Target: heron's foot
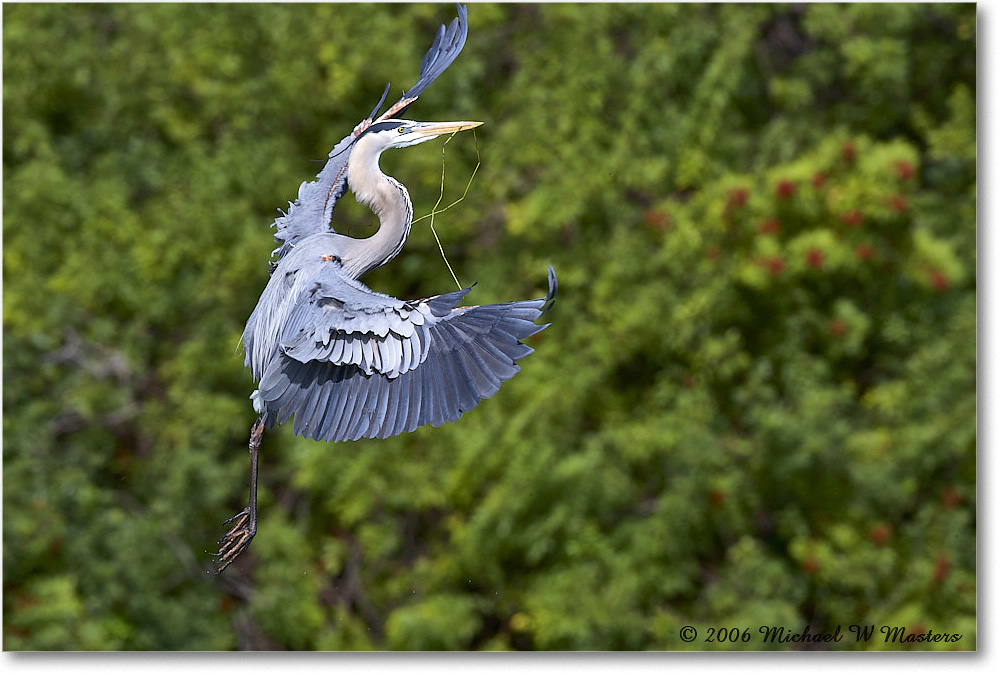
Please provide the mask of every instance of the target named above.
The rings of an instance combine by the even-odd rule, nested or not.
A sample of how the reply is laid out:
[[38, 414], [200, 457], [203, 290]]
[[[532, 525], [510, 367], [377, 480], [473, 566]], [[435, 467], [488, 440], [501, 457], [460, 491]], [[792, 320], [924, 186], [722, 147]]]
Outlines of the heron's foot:
[[217, 541], [220, 547], [219, 552], [213, 555], [218, 566], [217, 574], [221, 574], [235, 559], [247, 549], [256, 533], [256, 519], [251, 517], [251, 510], [249, 506], [243, 510], [227, 520], [224, 524], [234, 523], [231, 529]]

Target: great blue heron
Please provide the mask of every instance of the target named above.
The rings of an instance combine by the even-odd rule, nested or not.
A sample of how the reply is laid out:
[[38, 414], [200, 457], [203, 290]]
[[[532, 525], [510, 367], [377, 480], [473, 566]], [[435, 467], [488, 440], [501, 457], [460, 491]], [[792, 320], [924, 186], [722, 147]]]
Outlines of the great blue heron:
[[[469, 307], [456, 307], [470, 288], [419, 300], [404, 301], [370, 290], [357, 278], [396, 257], [407, 238], [412, 220], [412, 205], [405, 186], [380, 171], [378, 159], [384, 150], [420, 144], [435, 137], [477, 127], [479, 122], [424, 123], [396, 118], [449, 66], [463, 48], [467, 35], [466, 7], [458, 6], [458, 16], [447, 29], [442, 25], [421, 64], [419, 81], [384, 113], [376, 117], [385, 100], [388, 86], [370, 115], [334, 147], [316, 181], [301, 184], [296, 202], [275, 222], [277, 243], [271, 276], [243, 332], [246, 362], [259, 386], [250, 397], [259, 416], [250, 434], [251, 481], [248, 507], [225, 522], [233, 527], [219, 540], [218, 573], [247, 549], [256, 532], [256, 498], [258, 455], [264, 429], [294, 417], [294, 434], [330, 442], [366, 438], [386, 438], [429, 424], [436, 426], [455, 420], [498, 391], [500, 384], [518, 373], [516, 361], [534, 351], [519, 341], [545, 328], [533, 322], [551, 305], [558, 283], [550, 266], [548, 296], [539, 299]], [[380, 217], [379, 231], [364, 240], [347, 237], [330, 230], [331, 211], [348, 188]]]

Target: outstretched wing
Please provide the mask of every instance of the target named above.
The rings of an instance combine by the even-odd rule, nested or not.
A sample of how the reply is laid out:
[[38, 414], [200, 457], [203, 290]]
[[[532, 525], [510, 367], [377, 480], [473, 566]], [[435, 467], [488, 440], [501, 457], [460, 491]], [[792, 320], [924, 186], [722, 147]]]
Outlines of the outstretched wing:
[[275, 357], [267, 364], [258, 386], [258, 405], [263, 405], [268, 426], [283, 423], [294, 415], [293, 433], [323, 441], [387, 438], [429, 423], [436, 426], [455, 419], [498, 391], [500, 385], [520, 371], [515, 362], [534, 351], [519, 341], [547, 327], [533, 323], [550, 305], [558, 288], [554, 271], [549, 267], [549, 295], [540, 299], [470, 307], [456, 307], [469, 289], [417, 301], [401, 301], [372, 291], [340, 274], [337, 265], [328, 265], [298, 297]]
[[421, 63], [419, 80], [403, 94], [400, 100], [380, 116], [380, 120], [394, 118], [403, 113], [406, 109], [456, 58], [465, 45], [468, 31], [467, 8], [459, 4], [457, 6], [458, 17], [453, 20], [447, 28], [443, 25], [439, 28], [432, 46], [425, 55]]
[[313, 182], [303, 182], [300, 186], [297, 198], [275, 221], [275, 241], [280, 244], [272, 253], [271, 272], [282, 257], [302, 239], [311, 235], [328, 231], [333, 209], [337, 201], [347, 191], [347, 169], [350, 153], [354, 142], [373, 122], [391, 118], [402, 113], [454, 60], [463, 48], [467, 37], [467, 9], [458, 4], [458, 16], [447, 28], [443, 25], [439, 28], [432, 46], [423, 58], [418, 81], [404, 93], [401, 99], [376, 119], [378, 111], [384, 103], [389, 90], [387, 86], [380, 100], [370, 114], [333, 148], [324, 167]]

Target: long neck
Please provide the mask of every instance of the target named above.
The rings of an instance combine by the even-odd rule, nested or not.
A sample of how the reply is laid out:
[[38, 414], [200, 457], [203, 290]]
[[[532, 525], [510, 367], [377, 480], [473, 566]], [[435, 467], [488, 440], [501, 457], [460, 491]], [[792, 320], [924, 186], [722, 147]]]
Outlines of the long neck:
[[382, 173], [378, 166], [378, 156], [372, 161], [350, 161], [348, 169], [348, 182], [358, 201], [370, 207], [380, 220], [379, 230], [369, 238], [357, 239], [351, 255], [343, 260], [345, 270], [356, 278], [386, 263], [399, 253], [409, 233], [412, 220], [412, 205], [407, 190], [400, 182]]

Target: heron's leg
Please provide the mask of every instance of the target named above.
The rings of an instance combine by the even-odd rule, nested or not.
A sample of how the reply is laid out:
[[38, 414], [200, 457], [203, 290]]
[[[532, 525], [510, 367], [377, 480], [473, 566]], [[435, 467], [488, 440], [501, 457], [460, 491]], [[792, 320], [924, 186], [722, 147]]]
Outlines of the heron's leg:
[[264, 418], [262, 414], [252, 426], [249, 444], [249, 449], [251, 461], [251, 477], [249, 501], [246, 508], [226, 521], [225, 524], [234, 523], [231, 529], [218, 541], [221, 550], [216, 554], [219, 574], [247, 549], [256, 533], [257, 517], [257, 494], [258, 456], [264, 430]]

